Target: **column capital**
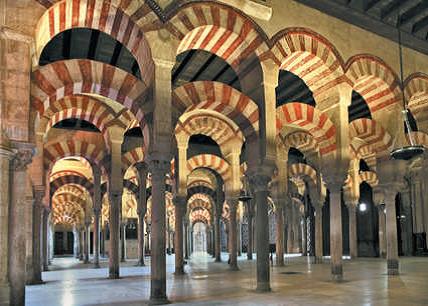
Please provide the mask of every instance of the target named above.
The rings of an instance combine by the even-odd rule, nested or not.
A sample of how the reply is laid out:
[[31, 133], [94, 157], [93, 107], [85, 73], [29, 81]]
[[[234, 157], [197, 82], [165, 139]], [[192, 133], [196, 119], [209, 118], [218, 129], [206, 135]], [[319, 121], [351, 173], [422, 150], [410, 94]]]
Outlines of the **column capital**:
[[268, 191], [268, 184], [271, 180], [271, 178], [269, 175], [261, 173], [254, 173], [249, 175], [249, 181], [251, 186], [255, 193], [260, 192]]
[[187, 203], [187, 197], [182, 195], [175, 195], [173, 198], [173, 202], [175, 206], [185, 207]]
[[34, 152], [33, 148], [22, 148], [14, 150], [14, 154], [12, 158], [12, 169], [15, 171], [26, 171], [28, 166], [32, 161], [33, 156]]
[[153, 179], [153, 175], [161, 175], [165, 176], [166, 174], [170, 172], [171, 166], [171, 165], [170, 161], [166, 158], [160, 158], [158, 159], [154, 158], [150, 158], [149, 162], [148, 163], [148, 167], [151, 173]]

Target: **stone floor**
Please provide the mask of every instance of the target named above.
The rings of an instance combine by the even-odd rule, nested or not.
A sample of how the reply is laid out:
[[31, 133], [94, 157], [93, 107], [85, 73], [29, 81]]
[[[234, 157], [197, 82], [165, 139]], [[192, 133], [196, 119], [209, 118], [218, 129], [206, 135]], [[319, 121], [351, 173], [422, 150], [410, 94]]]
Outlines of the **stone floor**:
[[[167, 284], [168, 296], [171, 302], [189, 305], [396, 305], [428, 305], [428, 258], [401, 258], [401, 276], [391, 277], [385, 275], [385, 261], [378, 259], [361, 259], [344, 262], [344, 282], [338, 284], [330, 281], [330, 267], [328, 263], [315, 265], [309, 263], [304, 257], [288, 257], [286, 267], [272, 267], [272, 293], [259, 294], [255, 292], [255, 261], [247, 262], [243, 256], [239, 258], [240, 272], [228, 272], [226, 263], [213, 263], [211, 258], [204, 254], [196, 254], [186, 267], [187, 275], [176, 277], [172, 274], [174, 267], [174, 256], [167, 256]], [[108, 273], [107, 262], [102, 262], [102, 269], [94, 269], [89, 265], [84, 265], [72, 258], [57, 258], [51, 267], [51, 271], [42, 273], [46, 283], [42, 285], [26, 286], [26, 305], [54, 306], [89, 305], [145, 305], [149, 299], [150, 267], [135, 267], [133, 261], [128, 261], [121, 266], [122, 279], [116, 280], [105, 279]], [[223, 259], [227, 261], [227, 255], [223, 253]]]

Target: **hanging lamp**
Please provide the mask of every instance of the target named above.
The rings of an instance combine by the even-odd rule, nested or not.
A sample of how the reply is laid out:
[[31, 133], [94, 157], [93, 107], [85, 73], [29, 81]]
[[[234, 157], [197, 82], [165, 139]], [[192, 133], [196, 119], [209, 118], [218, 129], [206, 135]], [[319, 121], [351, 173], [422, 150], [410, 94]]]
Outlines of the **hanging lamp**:
[[242, 179], [243, 179], [243, 190], [241, 190], [240, 195], [238, 198], [239, 201], [246, 202], [250, 201], [253, 197], [251, 195], [249, 191], [248, 185], [248, 181], [246, 176], [244, 175]]
[[[403, 108], [402, 113], [404, 124], [407, 130], [409, 143], [408, 145], [404, 137], [400, 144], [400, 139], [398, 139], [398, 147], [395, 143], [394, 149], [390, 153], [392, 159], [399, 160], [409, 160], [415, 157], [424, 153], [424, 147], [416, 144], [413, 136], [411, 126], [409, 120], [409, 110], [407, 109], [407, 105], [403, 87], [402, 101], [403, 103]], [[399, 59], [400, 67], [400, 78], [401, 84], [404, 84], [403, 71], [403, 55], [402, 46], [401, 31], [399, 26], [400, 14], [398, 14], [397, 28], [398, 32]]]

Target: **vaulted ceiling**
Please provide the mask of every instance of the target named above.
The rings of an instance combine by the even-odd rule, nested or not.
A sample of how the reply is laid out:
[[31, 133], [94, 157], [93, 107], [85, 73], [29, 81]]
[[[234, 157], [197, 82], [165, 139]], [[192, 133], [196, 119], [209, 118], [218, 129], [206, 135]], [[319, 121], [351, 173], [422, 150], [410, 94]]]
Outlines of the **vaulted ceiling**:
[[428, 0], [296, 0], [296, 1], [317, 9], [323, 12], [392, 40], [397, 42], [398, 38], [397, 26], [403, 32], [402, 39], [404, 45], [423, 53], [428, 54]]

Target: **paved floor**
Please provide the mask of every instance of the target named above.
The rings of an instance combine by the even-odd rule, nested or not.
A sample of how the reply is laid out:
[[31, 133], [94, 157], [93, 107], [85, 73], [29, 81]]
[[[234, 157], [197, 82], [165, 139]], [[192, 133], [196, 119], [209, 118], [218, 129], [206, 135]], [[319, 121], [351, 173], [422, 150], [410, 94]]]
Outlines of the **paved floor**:
[[[391, 277], [385, 275], [385, 261], [378, 259], [362, 259], [344, 262], [345, 281], [338, 284], [330, 281], [330, 267], [328, 263], [313, 265], [301, 257], [287, 258], [286, 267], [275, 267], [271, 268], [273, 292], [261, 294], [255, 292], [255, 261], [247, 262], [243, 256], [239, 262], [240, 272], [228, 272], [226, 263], [213, 263], [211, 258], [204, 254], [197, 254], [186, 267], [187, 275], [176, 277], [172, 274], [174, 267], [174, 256], [167, 256], [167, 286], [168, 296], [171, 302], [192, 305], [401, 305], [428, 305], [428, 258], [401, 258], [401, 276]], [[107, 263], [103, 261], [101, 269], [94, 269], [89, 265], [84, 265], [71, 258], [55, 259], [51, 269], [55, 271], [43, 272], [43, 279], [47, 282], [43, 285], [27, 286], [26, 293], [26, 305], [54, 306], [95, 305], [107, 305], [124, 306], [145, 305], [149, 299], [150, 267], [134, 267], [135, 262], [131, 261], [125, 262], [121, 268], [122, 279], [116, 280], [105, 279], [108, 273]], [[227, 261], [227, 255], [223, 253], [223, 259]]]

